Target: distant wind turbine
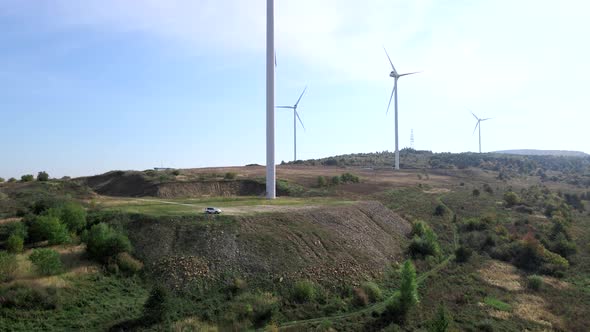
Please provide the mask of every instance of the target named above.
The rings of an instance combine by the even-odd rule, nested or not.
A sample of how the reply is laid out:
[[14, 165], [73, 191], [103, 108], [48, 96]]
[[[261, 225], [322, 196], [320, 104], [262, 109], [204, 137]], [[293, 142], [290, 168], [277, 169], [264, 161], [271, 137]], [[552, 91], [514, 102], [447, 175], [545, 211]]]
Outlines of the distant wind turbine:
[[300, 123], [304, 130], [305, 130], [305, 128], [301, 119], [298, 114], [297, 109], [298, 105], [302, 98], [307, 88], [308, 87], [305, 87], [299, 98], [296, 103], [292, 106], [276, 106], [277, 108], [292, 109], [293, 111], [293, 120], [294, 122], [293, 126], [294, 130], [294, 161], [298, 160], [297, 159], [297, 156], [296, 151], [297, 153], [296, 142], [296, 120], [298, 119]]
[[474, 134], [476, 129], [477, 130], [479, 126], [479, 153], [481, 153], [481, 122], [491, 119], [492, 118], [488, 118], [482, 119], [478, 118], [473, 112], [471, 112], [477, 121], [476, 125], [473, 132]]
[[394, 110], [395, 108], [395, 169], [398, 170], [400, 169], [399, 164], [399, 150], [398, 145], [399, 147], [398, 130], [398, 109], [397, 86], [397, 82], [400, 77], [418, 73], [420, 72], [414, 72], [399, 74], [395, 68], [387, 52], [384, 47], [385, 52], [390, 63], [392, 67], [392, 70], [389, 76], [395, 79], [393, 88], [388, 105], [386, 113], [387, 114], [390, 107], [391, 101], [395, 94]]

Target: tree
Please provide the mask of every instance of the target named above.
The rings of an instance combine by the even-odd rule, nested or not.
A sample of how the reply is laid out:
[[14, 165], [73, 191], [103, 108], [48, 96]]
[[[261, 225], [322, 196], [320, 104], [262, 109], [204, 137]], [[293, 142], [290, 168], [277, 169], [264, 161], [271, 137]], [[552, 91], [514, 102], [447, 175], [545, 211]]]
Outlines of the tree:
[[504, 199], [508, 207], [511, 207], [520, 203], [520, 198], [515, 192], [511, 191], [508, 191], [504, 193]]
[[67, 243], [71, 240], [66, 224], [61, 223], [58, 217], [51, 215], [43, 215], [36, 218], [31, 225], [29, 230], [30, 236], [33, 242], [45, 240], [48, 240], [50, 245]]
[[400, 302], [402, 308], [404, 312], [406, 312], [419, 302], [419, 297], [417, 289], [416, 271], [414, 265], [410, 260], [406, 260], [404, 264], [401, 269]]
[[5, 181], [5, 179], [1, 177], [0, 178], [0, 183], [6, 182]]
[[146, 323], [151, 324], [159, 323], [165, 321], [168, 315], [169, 297], [169, 293], [163, 286], [157, 285], [151, 291], [149, 296], [144, 305], [143, 312], [143, 319]]
[[47, 181], [49, 180], [49, 176], [47, 172], [43, 171], [39, 172], [38, 171], [37, 180], [38, 181]]
[[78, 233], [86, 228], [86, 211], [80, 204], [72, 202], [68, 202], [59, 208], [57, 212], [61, 220], [68, 228], [72, 232]]
[[323, 176], [318, 176], [317, 180], [317, 184], [319, 188], [327, 186], [327, 181], [325, 177]]
[[429, 331], [432, 332], [445, 332], [448, 330], [451, 320], [452, 320], [450, 316], [443, 303], [441, 302], [437, 309], [435, 316], [430, 322]]
[[21, 178], [21, 182], [29, 182], [34, 180], [34, 179], [33, 175], [29, 174], [25, 174], [27, 175], [22, 175]]
[[15, 179], [17, 178], [12, 177], [8, 179], [8, 182], [11, 183], [18, 181]]

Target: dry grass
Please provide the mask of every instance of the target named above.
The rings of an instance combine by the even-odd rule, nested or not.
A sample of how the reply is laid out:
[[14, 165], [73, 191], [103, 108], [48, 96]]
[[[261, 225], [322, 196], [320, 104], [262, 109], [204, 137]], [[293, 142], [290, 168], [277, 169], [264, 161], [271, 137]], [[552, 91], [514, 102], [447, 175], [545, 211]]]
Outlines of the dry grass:
[[520, 291], [524, 289], [520, 276], [517, 272], [517, 269], [511, 265], [503, 262], [492, 260], [484, 267], [478, 271], [482, 279], [489, 284], [510, 291]]
[[562, 319], [556, 316], [547, 310], [547, 304], [545, 300], [539, 296], [527, 294], [521, 294], [516, 298], [516, 302], [513, 306], [514, 310], [513, 311], [514, 315], [526, 320], [532, 321], [539, 324], [554, 328], [555, 329], [562, 330], [564, 326]]
[[15, 218], [10, 218], [0, 219], [0, 225], [5, 224], [7, 224], [15, 222], [21, 221], [22, 218], [21, 218], [13, 217]]

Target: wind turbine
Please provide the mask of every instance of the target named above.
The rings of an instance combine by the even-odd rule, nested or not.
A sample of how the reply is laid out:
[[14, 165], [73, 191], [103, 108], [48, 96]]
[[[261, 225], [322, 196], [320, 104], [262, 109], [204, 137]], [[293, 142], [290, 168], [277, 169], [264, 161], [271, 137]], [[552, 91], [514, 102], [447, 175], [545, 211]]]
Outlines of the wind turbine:
[[478, 118], [473, 112], [471, 112], [477, 121], [476, 125], [472, 134], [476, 132], [474, 131], [477, 130], [479, 126], [479, 153], [481, 153], [481, 122], [491, 119], [492, 118], [488, 118], [482, 119]]
[[391, 101], [395, 94], [394, 110], [395, 108], [395, 169], [398, 170], [400, 169], [399, 164], [399, 151], [398, 144], [399, 146], [398, 133], [398, 106], [397, 89], [397, 85], [398, 79], [404, 76], [415, 74], [420, 72], [413, 72], [401, 74], [398, 73], [393, 64], [385, 48], [384, 47], [385, 52], [390, 63], [392, 67], [392, 70], [389, 76], [395, 79], [393, 88], [388, 105], [386, 113], [387, 114], [390, 107]]
[[266, 199], [276, 199], [276, 177], [275, 154], [275, 106], [274, 97], [276, 56], [276, 52], [274, 40], [274, 0], [267, 0], [267, 5], [266, 12], [267, 16], [266, 25]]
[[300, 123], [304, 130], [305, 130], [305, 128], [302, 121], [299, 116], [297, 109], [298, 105], [304, 94], [307, 88], [308, 87], [305, 87], [299, 98], [296, 103], [292, 106], [275, 106], [278, 108], [289, 109], [293, 109], [293, 118], [294, 124], [293, 122], [294, 132], [294, 161], [297, 161], [296, 150], [297, 152], [296, 145], [296, 119], [298, 119]]

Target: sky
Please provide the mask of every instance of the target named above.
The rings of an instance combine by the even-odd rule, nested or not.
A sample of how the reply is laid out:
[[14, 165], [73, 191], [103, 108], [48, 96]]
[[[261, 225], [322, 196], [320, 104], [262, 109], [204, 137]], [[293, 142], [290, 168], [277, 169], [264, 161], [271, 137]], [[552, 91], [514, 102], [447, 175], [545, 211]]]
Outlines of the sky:
[[[46, 171], [53, 177], [93, 175], [116, 169], [148, 169], [161, 166], [179, 168], [265, 164], [265, 58], [266, 0], [239, 0], [0, 0], [0, 177], [6, 178]], [[528, 148], [590, 151], [587, 137], [590, 97], [590, 42], [589, 3], [585, 1], [507, 0], [454, 1], [416, 0], [275, 0], [276, 84], [276, 105], [293, 105], [306, 85], [308, 89], [297, 109], [306, 128], [297, 128], [298, 160], [361, 152], [395, 150], [393, 109], [385, 114], [393, 83], [384, 46], [399, 72], [423, 71], [399, 80], [399, 148], [410, 147], [410, 132], [414, 132], [414, 148], [439, 152], [478, 151], [478, 138], [472, 113], [491, 120], [482, 123], [482, 151]], [[276, 109], [276, 162], [293, 159], [293, 111]]]

